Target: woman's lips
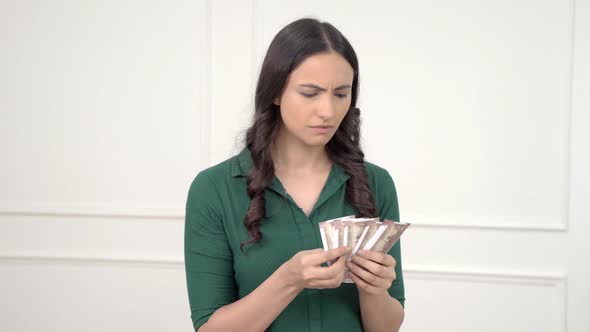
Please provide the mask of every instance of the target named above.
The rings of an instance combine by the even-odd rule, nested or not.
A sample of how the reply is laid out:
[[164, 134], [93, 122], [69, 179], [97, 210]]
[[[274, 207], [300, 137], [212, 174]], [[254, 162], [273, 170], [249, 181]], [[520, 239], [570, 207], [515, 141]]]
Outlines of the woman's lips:
[[315, 133], [320, 134], [326, 134], [330, 132], [332, 130], [333, 126], [312, 126], [310, 127]]

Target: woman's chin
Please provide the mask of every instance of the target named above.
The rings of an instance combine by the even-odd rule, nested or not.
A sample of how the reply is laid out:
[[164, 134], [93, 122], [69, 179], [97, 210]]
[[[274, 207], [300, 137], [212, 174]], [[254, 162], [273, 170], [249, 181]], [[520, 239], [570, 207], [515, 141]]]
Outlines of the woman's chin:
[[332, 137], [315, 137], [313, 138], [309, 138], [304, 141], [304, 142], [307, 146], [314, 147], [319, 147], [324, 146], [328, 143], [331, 138]]

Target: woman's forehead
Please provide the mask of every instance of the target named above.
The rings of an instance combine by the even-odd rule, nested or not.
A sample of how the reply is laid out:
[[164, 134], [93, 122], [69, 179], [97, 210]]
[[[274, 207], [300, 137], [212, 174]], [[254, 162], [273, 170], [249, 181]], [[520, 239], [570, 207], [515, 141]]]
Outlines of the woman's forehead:
[[343, 56], [332, 51], [331, 53], [323, 53], [312, 55], [307, 58], [294, 70], [290, 74], [290, 83], [298, 85], [301, 84], [314, 84], [324, 88], [334, 88], [338, 86], [352, 83], [354, 73], [353, 69]]

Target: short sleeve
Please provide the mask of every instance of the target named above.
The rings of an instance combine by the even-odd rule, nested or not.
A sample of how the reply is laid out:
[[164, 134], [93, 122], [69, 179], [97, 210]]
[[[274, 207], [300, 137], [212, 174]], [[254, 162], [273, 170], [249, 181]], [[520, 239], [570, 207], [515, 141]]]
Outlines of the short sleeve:
[[221, 203], [214, 184], [206, 173], [201, 172], [194, 179], [189, 190], [186, 205], [184, 236], [184, 256], [188, 295], [191, 313], [191, 318], [196, 332], [204, 324], [217, 309], [236, 300], [236, 290], [233, 267], [233, 257], [223, 225], [221, 215]]
[[[387, 219], [400, 222], [397, 192], [393, 179], [387, 170], [384, 169], [377, 182], [378, 190], [378, 199], [380, 215], [380, 219]], [[395, 270], [396, 274], [396, 278], [392, 284], [388, 291], [390, 295], [398, 300], [405, 309], [405, 293], [403, 277], [401, 250], [401, 238], [390, 250], [388, 254], [392, 256], [396, 261], [396, 265]]]

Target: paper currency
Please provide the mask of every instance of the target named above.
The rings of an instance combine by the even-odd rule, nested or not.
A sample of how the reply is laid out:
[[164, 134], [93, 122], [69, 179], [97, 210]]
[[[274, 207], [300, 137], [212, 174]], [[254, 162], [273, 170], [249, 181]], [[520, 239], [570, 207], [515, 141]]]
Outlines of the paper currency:
[[[349, 219], [347, 245], [354, 249], [357, 245], [357, 243], [362, 236], [368, 222], [377, 221], [380, 219], [378, 218], [356, 218], [354, 219]], [[349, 261], [350, 257], [349, 255], [348, 259]]]
[[[352, 254], [346, 257], [347, 261], [351, 260], [351, 256], [361, 249], [371, 250], [386, 253], [392, 248], [399, 239], [404, 231], [412, 224], [408, 223], [400, 223], [392, 220], [384, 219], [381, 223], [378, 217], [370, 218], [356, 218], [353, 216], [340, 217], [319, 223], [320, 233], [322, 241], [323, 247], [325, 251], [343, 246], [347, 246], [353, 248]], [[343, 282], [348, 283], [353, 283], [349, 273], [348, 268], [345, 268], [345, 274]], [[333, 262], [327, 262], [328, 266]]]
[[357, 242], [357, 243], [352, 252], [353, 256], [360, 248], [364, 248], [366, 244], [375, 233], [381, 225], [382, 223], [378, 221], [377, 217], [376, 220], [371, 220], [366, 222], [366, 225], [364, 230]]
[[[340, 243], [341, 234], [347, 233], [348, 231], [343, 229], [343, 221], [349, 220], [354, 218], [354, 215], [351, 215], [324, 221], [319, 223], [320, 234], [322, 241], [324, 251], [340, 247]], [[331, 265], [332, 262], [327, 262], [327, 265]]]
[[401, 223], [395, 222], [391, 220], [385, 219], [377, 232], [373, 236], [363, 249], [368, 249], [376, 251], [385, 253], [389, 251], [399, 239], [404, 231], [410, 226], [410, 223]]

